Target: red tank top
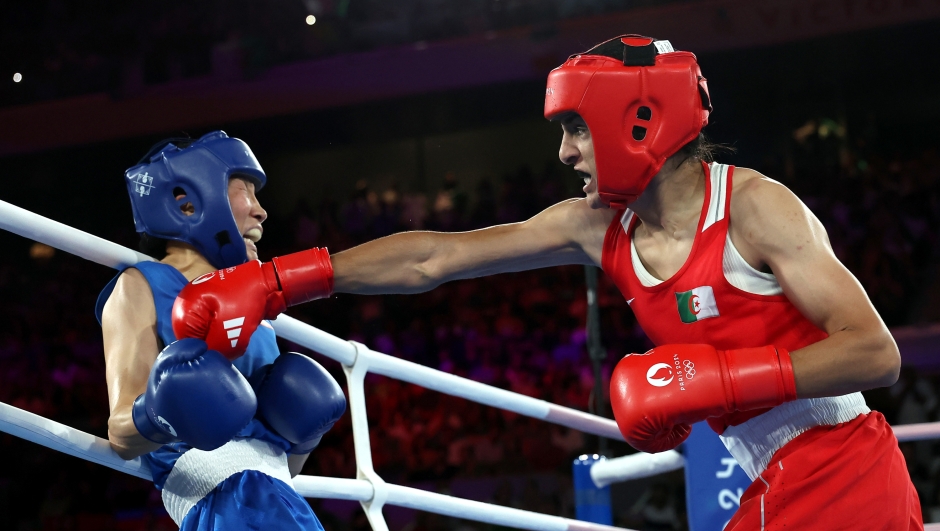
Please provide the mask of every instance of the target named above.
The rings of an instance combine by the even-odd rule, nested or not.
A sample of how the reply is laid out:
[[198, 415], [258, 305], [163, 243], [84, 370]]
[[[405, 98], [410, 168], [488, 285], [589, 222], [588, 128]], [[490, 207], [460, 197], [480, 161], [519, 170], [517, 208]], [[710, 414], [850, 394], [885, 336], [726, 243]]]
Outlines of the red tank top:
[[[728, 283], [723, 270], [723, 256], [730, 218], [733, 166], [714, 164], [710, 166], [703, 163], [706, 177], [705, 199], [690, 255], [679, 271], [670, 278], [655, 286], [644, 286], [637, 277], [631, 257], [631, 242], [638, 218], [628, 209], [618, 213], [606, 232], [602, 256], [602, 268], [613, 280], [627, 300], [646, 334], [657, 345], [687, 343], [709, 344], [720, 350], [776, 345], [792, 351], [829, 337], [802, 315], [785, 295], [758, 295], [740, 289]], [[727, 426], [737, 425], [766, 411], [762, 409], [735, 413], [708, 421], [712, 428], [720, 434]]]

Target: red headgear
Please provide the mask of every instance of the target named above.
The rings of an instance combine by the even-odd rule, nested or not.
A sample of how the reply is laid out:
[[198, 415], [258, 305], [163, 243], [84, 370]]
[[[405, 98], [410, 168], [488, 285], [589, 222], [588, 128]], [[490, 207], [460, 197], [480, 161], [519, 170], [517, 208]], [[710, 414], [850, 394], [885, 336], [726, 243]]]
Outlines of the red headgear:
[[707, 123], [711, 107], [706, 82], [692, 53], [674, 51], [670, 43], [636, 35], [624, 35], [602, 43], [583, 53], [571, 56], [565, 63], [551, 72], [548, 78], [544, 114], [546, 118], [553, 119], [564, 113], [577, 113], [587, 123], [593, 142], [599, 195], [604, 202], [615, 208], [623, 208], [640, 195], [668, 158], [697, 136]]

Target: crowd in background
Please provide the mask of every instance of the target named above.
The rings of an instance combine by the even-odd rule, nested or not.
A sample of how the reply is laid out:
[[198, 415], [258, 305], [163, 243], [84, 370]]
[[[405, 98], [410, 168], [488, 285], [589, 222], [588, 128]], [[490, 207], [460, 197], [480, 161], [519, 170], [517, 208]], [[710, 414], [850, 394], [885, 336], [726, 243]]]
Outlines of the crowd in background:
[[[227, 80], [254, 77], [272, 66], [340, 53], [483, 33], [519, 26], [549, 24], [554, 21], [652, 5], [653, 0], [471, 0], [460, 2], [436, 0], [405, 0], [388, 3], [376, 0], [279, 0], [274, 5], [243, 0], [230, 1], [204, 0], [182, 4], [108, 1], [80, 4], [56, 0], [9, 2], [0, 7], [0, 45], [9, 52], [0, 58], [3, 72], [21, 72], [22, 83], [0, 85], [0, 106], [100, 92], [119, 98], [130, 96], [149, 86], [210, 75]], [[305, 21], [309, 14], [317, 19], [311, 27]]]
[[[361, 341], [378, 351], [582, 411], [592, 409], [593, 378], [585, 347], [586, 300], [583, 267], [563, 267], [450, 283], [423, 295], [362, 297], [342, 295], [290, 309], [290, 314], [340, 337]], [[859, 279], [890, 326], [935, 320], [929, 298], [935, 286], [940, 232], [940, 167], [935, 150], [913, 155], [874, 155], [861, 150], [834, 149], [834, 160], [816, 160], [827, 142], [818, 128], [793, 142], [791, 157], [777, 176], [799, 194], [826, 225], [835, 252]], [[113, 272], [89, 262], [35, 244], [28, 255], [6, 256], [0, 267], [0, 401], [106, 438], [108, 412], [100, 329], [93, 316], [94, 298]], [[474, 478], [551, 477], [538, 484], [570, 485], [570, 461], [577, 454], [598, 450], [596, 437], [370, 374], [366, 388], [375, 469], [387, 481], [440, 489]], [[557, 174], [522, 169], [467, 189], [450, 174], [439, 191], [405, 193], [394, 188], [374, 190], [363, 180], [351, 197], [311, 206], [301, 201], [290, 215], [271, 213], [262, 247], [263, 258], [319, 244], [335, 252], [395, 232], [414, 229], [463, 230], [522, 220], [567, 196]], [[172, 529], [156, 490], [146, 482], [0, 434], [0, 446], [10, 458], [0, 472], [0, 529]], [[867, 393], [868, 402], [895, 423], [940, 421], [940, 380], [924, 371], [905, 370], [896, 386]], [[618, 523], [640, 529], [680, 529], [684, 527], [681, 475], [653, 479], [646, 492], [617, 507]], [[602, 340], [609, 354], [603, 370], [604, 378], [622, 353], [645, 350], [649, 344], [615, 286], [601, 276], [600, 299]], [[928, 520], [940, 521], [940, 449], [935, 441], [902, 444]], [[339, 477], [355, 477], [350, 418], [347, 414], [325, 437], [308, 462], [303, 473]], [[556, 514], [572, 515], [570, 487], [541, 492], [534, 480], [517, 489], [501, 484], [486, 497], [491, 502]], [[341, 518], [313, 501], [328, 529], [368, 529], [361, 514]], [[423, 514], [406, 527], [415, 531], [482, 527]], [[339, 364], [311, 352], [343, 383]], [[123, 227], [108, 237], [132, 246]], [[615, 456], [632, 451], [623, 444], [610, 443]]]

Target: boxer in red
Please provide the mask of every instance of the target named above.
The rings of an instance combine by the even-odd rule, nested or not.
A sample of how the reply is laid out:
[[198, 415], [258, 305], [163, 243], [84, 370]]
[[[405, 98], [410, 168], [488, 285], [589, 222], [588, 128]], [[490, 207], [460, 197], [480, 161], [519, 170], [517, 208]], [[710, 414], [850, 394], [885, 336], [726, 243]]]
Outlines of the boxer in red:
[[[837, 529], [923, 529], [919, 502], [891, 428], [867, 407], [860, 391], [894, 384], [901, 360], [894, 341], [857, 280], [834, 256], [823, 225], [790, 190], [753, 170], [712, 163], [702, 132], [711, 111], [708, 88], [692, 53], [674, 51], [668, 41], [623, 35], [572, 57], [548, 76], [544, 116], [561, 123], [563, 134], [559, 155], [584, 181], [585, 198], [562, 201], [527, 221], [463, 233], [409, 232], [380, 239], [332, 256], [332, 269], [320, 265], [324, 257], [314, 249], [259, 266], [238, 266], [228, 277], [183, 288], [173, 315], [189, 326], [184, 335], [210, 338], [221, 333], [217, 322], [248, 313], [247, 307], [272, 308], [308, 301], [309, 287], [331, 282], [335, 292], [366, 294], [423, 292], [452, 280], [565, 264], [598, 264], [614, 280], [656, 348], [646, 353], [625, 355], [612, 374], [611, 397], [616, 420], [628, 443], [650, 453], [674, 448], [688, 436], [691, 424], [706, 419], [753, 481], [728, 530]], [[206, 299], [216, 308], [209, 316]]]

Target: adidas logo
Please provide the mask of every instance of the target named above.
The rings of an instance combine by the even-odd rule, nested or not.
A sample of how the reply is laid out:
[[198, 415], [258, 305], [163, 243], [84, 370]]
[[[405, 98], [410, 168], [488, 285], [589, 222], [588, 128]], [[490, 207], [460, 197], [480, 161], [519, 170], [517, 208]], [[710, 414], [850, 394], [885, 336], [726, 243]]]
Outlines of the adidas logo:
[[241, 328], [244, 322], [245, 317], [240, 317], [224, 321], [223, 322], [223, 327], [227, 332], [227, 336], [231, 341], [231, 347], [235, 347], [242, 329]]

